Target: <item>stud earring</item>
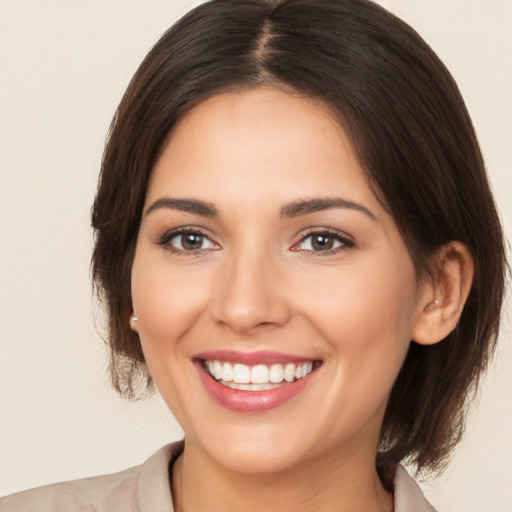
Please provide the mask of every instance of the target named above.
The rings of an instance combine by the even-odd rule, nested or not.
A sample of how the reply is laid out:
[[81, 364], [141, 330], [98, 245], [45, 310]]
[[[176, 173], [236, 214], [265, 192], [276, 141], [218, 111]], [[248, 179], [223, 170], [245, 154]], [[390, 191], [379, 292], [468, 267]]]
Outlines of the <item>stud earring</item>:
[[426, 334], [429, 338], [431, 336], [431, 332], [432, 331], [428, 330], [427, 329]]
[[441, 305], [441, 301], [439, 299], [435, 299], [435, 306], [439, 307]]
[[130, 328], [133, 332], [138, 333], [138, 317], [134, 315], [131, 315], [129, 321]]

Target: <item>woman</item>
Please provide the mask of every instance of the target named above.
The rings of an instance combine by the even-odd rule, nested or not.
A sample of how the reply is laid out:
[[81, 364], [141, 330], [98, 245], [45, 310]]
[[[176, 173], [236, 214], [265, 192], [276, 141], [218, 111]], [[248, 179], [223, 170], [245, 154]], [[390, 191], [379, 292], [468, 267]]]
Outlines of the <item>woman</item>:
[[203, 4], [166, 32], [139, 68], [117, 112], [107, 146], [92, 219], [97, 238], [92, 262], [95, 282], [108, 310], [114, 387], [130, 398], [141, 380], [154, 383], [185, 431], [185, 442], [165, 448], [141, 466], [118, 474], [44, 488], [8, 497], [0, 505], [4, 510], [108, 510], [131, 507], [137, 510], [297, 509], [304, 510], [433, 510], [398, 463], [409, 459], [422, 471], [439, 469], [461, 435], [464, 402], [490, 357], [498, 329], [505, 261], [501, 230], [471, 123], [452, 77], [416, 33], [381, 8], [362, 0], [265, 2], [223, 0]]

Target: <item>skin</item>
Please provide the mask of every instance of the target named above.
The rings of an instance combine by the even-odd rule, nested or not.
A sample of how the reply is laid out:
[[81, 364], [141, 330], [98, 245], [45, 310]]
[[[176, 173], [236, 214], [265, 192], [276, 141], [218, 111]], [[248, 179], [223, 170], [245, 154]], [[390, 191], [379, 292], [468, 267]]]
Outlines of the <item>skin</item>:
[[[382, 489], [374, 464], [383, 415], [391, 387], [412, 339], [429, 344], [441, 339], [461, 308], [449, 292], [462, 289], [456, 270], [463, 267], [457, 245], [446, 251], [455, 270], [449, 286], [418, 281], [411, 258], [395, 224], [370, 191], [346, 134], [321, 103], [268, 88], [214, 96], [188, 112], [174, 129], [151, 175], [132, 271], [133, 306], [145, 358], [157, 387], [186, 434], [186, 448], [173, 470], [173, 494], [178, 511], [327, 510], [362, 511], [393, 510], [393, 497]], [[216, 403], [204, 389], [193, 361], [194, 354], [215, 348], [248, 352], [271, 350], [323, 361], [304, 391], [275, 409], [256, 413], [231, 411]], [[342, 206], [290, 217], [280, 215], [283, 206], [297, 200], [340, 197], [367, 210]], [[168, 197], [206, 201], [218, 210], [216, 218], [153, 204]], [[184, 251], [180, 235], [160, 244], [165, 233], [186, 226], [205, 236], [199, 250]], [[331, 252], [314, 249], [309, 234], [327, 230], [337, 239]], [[443, 307], [445, 301], [453, 306], [450, 318]]]

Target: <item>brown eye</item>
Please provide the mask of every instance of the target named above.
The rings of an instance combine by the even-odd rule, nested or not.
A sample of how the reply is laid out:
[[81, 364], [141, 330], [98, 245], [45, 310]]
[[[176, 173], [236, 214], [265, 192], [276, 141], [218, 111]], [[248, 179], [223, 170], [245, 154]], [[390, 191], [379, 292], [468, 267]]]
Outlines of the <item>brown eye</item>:
[[180, 241], [181, 245], [184, 250], [196, 250], [202, 247], [204, 236], [194, 233], [187, 233], [180, 236]]
[[200, 232], [186, 231], [187, 232], [176, 233], [161, 242], [166, 244], [172, 250], [184, 252], [191, 252], [218, 248], [211, 240]]
[[327, 232], [320, 232], [311, 233], [304, 237], [292, 250], [313, 253], [328, 253], [335, 252], [354, 247], [354, 242], [350, 239], [339, 234]]
[[316, 234], [311, 237], [311, 246], [313, 250], [318, 251], [330, 250], [334, 247], [335, 239], [331, 236], [320, 234]]

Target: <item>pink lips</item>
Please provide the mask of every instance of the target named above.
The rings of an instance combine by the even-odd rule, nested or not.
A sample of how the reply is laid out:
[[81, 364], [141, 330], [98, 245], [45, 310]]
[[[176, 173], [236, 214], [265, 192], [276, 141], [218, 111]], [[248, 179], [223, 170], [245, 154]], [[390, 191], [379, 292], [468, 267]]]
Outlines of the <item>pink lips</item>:
[[220, 384], [207, 373], [203, 365], [204, 360], [214, 361], [215, 360], [248, 365], [264, 364], [269, 365], [276, 363], [299, 363], [311, 361], [311, 358], [300, 357], [274, 352], [262, 352], [249, 353], [221, 350], [223, 351], [210, 351], [197, 354], [194, 358], [194, 363], [202, 383], [208, 393], [217, 403], [230, 410], [238, 412], [263, 412], [278, 407], [299, 394], [309, 385], [317, 372], [315, 370], [305, 377], [291, 383], [287, 383], [269, 390], [253, 391], [246, 391], [229, 388]]

